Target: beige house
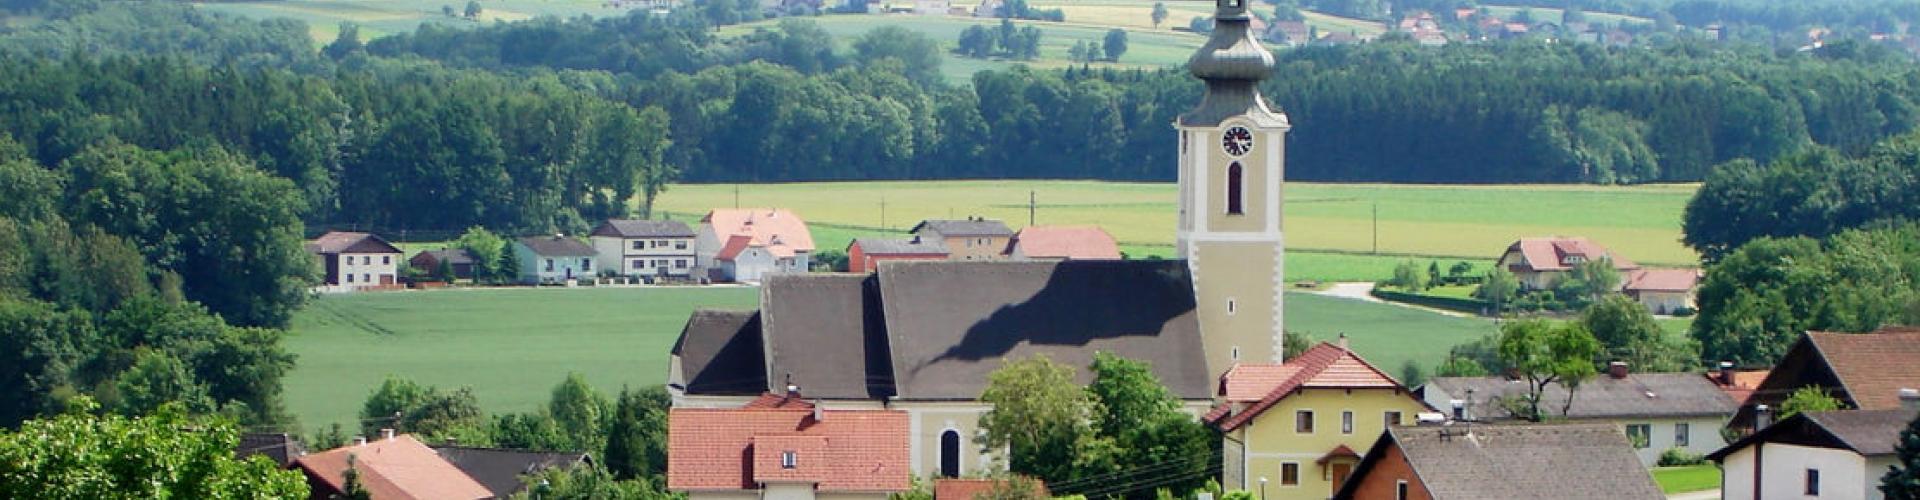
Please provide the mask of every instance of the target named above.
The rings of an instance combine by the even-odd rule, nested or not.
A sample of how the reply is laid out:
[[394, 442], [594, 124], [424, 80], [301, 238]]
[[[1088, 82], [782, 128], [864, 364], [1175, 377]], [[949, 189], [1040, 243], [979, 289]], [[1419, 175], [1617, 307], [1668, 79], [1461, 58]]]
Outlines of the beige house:
[[981, 260], [1000, 260], [1005, 258], [1004, 252], [1015, 233], [1002, 221], [979, 218], [971, 218], [963, 220], [924, 220], [909, 231], [921, 241], [944, 243], [950, 259], [966, 261]]
[[1610, 259], [1613, 265], [1623, 276], [1640, 268], [1637, 264], [1584, 237], [1548, 237], [1544, 238], [1524, 238], [1510, 245], [1495, 264], [1513, 273], [1523, 288], [1531, 290], [1550, 289], [1564, 276], [1582, 263], [1603, 259]]
[[669, 277], [683, 278], [690, 276], [696, 260], [695, 241], [696, 234], [685, 222], [665, 220], [643, 220], [609, 219], [590, 234], [591, 245], [599, 259], [601, 270], [624, 276]]
[[1626, 273], [1622, 289], [1623, 293], [1639, 302], [1654, 314], [1672, 314], [1680, 310], [1691, 310], [1695, 308], [1695, 296], [1702, 277], [1701, 271], [1697, 269], [1640, 269]]
[[770, 393], [735, 408], [673, 408], [668, 415], [669, 430], [667, 486], [670, 490], [687, 493], [690, 500], [740, 500], [887, 499], [889, 494], [910, 490], [912, 478], [908, 469], [907, 413], [895, 410], [867, 409], [825, 409], [805, 401], [798, 392], [775, 395]]
[[345, 290], [399, 286], [399, 270], [404, 253], [400, 249], [376, 235], [367, 233], [334, 231], [326, 233], [304, 245], [308, 252], [317, 258], [323, 270], [323, 286], [330, 289]]
[[1042, 355], [1073, 366], [1087, 367], [1097, 351], [1149, 362], [1163, 383], [1197, 414], [1208, 409], [1212, 388], [1184, 265], [1169, 261], [973, 262], [967, 261], [881, 261], [878, 273], [777, 275], [762, 284], [760, 309], [752, 312], [696, 311], [673, 349], [668, 379], [676, 408], [738, 407], [767, 392], [784, 393], [791, 388], [822, 408], [837, 410], [893, 408], [907, 414], [911, 470], [920, 477], [971, 477], [994, 470], [993, 455], [975, 444], [980, 416], [991, 408], [978, 400], [990, 373], [1007, 360]]
[[[1737, 403], [1711, 380], [1697, 373], [1629, 373], [1625, 365], [1616, 363], [1609, 371], [1579, 385], [1571, 407], [1563, 418], [1578, 422], [1605, 422], [1615, 426], [1627, 435], [1643, 465], [1650, 467], [1657, 464], [1659, 455], [1668, 449], [1679, 448], [1697, 455], [1710, 453], [1726, 445], [1720, 431], [1737, 409]], [[1419, 390], [1422, 399], [1429, 405], [1451, 414], [1455, 420], [1482, 421], [1506, 421], [1515, 418], [1504, 409], [1503, 401], [1515, 401], [1526, 393], [1527, 382], [1503, 377], [1439, 377], [1431, 380]], [[1542, 410], [1558, 418], [1568, 392], [1563, 385], [1554, 382], [1543, 394]]]
[[1722, 498], [1733, 500], [1828, 498], [1877, 500], [1885, 497], [1879, 488], [1881, 476], [1898, 461], [1894, 451], [1901, 432], [1920, 412], [1920, 394], [1909, 393], [1906, 408], [1883, 410], [1846, 410], [1802, 413], [1781, 421], [1709, 455], [1722, 469]]

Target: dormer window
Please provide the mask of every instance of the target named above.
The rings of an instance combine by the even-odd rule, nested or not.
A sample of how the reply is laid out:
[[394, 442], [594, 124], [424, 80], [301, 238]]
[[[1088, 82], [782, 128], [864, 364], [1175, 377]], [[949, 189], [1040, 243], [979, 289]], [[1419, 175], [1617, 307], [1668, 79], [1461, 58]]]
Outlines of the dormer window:
[[783, 451], [781, 454], [781, 467], [784, 469], [795, 469], [797, 466], [797, 452], [793, 451]]

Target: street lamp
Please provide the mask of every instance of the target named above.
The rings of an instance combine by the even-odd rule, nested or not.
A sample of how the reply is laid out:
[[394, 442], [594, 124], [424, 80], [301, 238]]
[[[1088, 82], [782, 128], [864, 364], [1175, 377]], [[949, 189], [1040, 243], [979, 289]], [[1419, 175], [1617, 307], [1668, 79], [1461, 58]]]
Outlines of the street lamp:
[[1260, 490], [1260, 496], [1261, 500], [1266, 500], [1267, 496], [1266, 494], [1267, 488], [1268, 478], [1263, 476], [1259, 478]]

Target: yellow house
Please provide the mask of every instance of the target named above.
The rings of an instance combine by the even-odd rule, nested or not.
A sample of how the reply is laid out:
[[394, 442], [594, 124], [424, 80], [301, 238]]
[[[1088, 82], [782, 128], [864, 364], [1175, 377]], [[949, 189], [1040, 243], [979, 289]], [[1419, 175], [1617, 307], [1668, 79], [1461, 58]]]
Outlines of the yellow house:
[[1302, 499], [1324, 499], [1335, 493], [1362, 457], [1359, 453], [1369, 449], [1390, 425], [1414, 425], [1419, 413], [1433, 411], [1402, 384], [1347, 349], [1344, 338], [1338, 344], [1323, 342], [1283, 364], [1241, 364], [1222, 375], [1220, 391], [1224, 403], [1206, 416], [1206, 421], [1223, 432], [1223, 462], [1221, 483], [1230, 489], [1244, 489], [1269, 500]]

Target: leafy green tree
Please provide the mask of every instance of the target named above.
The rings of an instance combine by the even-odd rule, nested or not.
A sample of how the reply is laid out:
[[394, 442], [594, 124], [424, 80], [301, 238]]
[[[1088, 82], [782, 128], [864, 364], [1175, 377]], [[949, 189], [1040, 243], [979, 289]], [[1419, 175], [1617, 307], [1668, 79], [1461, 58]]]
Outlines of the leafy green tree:
[[[1205, 484], [1211, 454], [1210, 433], [1181, 408], [1181, 401], [1165, 387], [1145, 362], [1127, 359], [1099, 351], [1091, 366], [1095, 379], [1087, 388], [1101, 412], [1097, 418], [1096, 429], [1099, 435], [1110, 438], [1123, 454], [1112, 464], [1118, 468], [1102, 472], [1134, 470], [1149, 466], [1167, 466], [1186, 473], [1185, 480], [1164, 486], [1179, 491], [1189, 491]], [[1025, 491], [1030, 494], [1033, 490], [1030, 485]]]
[[1920, 416], [1916, 416], [1900, 433], [1895, 448], [1895, 462], [1881, 478], [1880, 492], [1889, 500], [1913, 500], [1920, 499]]
[[1904, 278], [1906, 270], [1920, 265], [1920, 226], [1906, 225], [1873, 230], [1850, 230], [1833, 236], [1822, 242], [1804, 238], [1763, 238], [1746, 244], [1709, 267], [1698, 294], [1700, 313], [1693, 323], [1691, 335], [1700, 343], [1705, 359], [1730, 360], [1745, 366], [1772, 365], [1804, 330], [1866, 332], [1903, 320], [1912, 301], [1920, 295], [1920, 283]]
[[1108, 31], [1103, 40], [1101, 46], [1101, 50], [1105, 55], [1105, 59], [1111, 61], [1118, 61], [1121, 56], [1127, 51], [1128, 47], [1127, 33], [1121, 29], [1116, 28]]
[[367, 490], [360, 477], [360, 473], [357, 467], [357, 457], [350, 453], [347, 458], [347, 467], [343, 474], [343, 484], [341, 498], [345, 500], [372, 500], [371, 492]]
[[464, 11], [464, 15], [466, 18], [475, 19], [482, 15], [483, 11], [483, 8], [477, 0], [470, 0], [466, 6]]
[[495, 282], [501, 275], [498, 270], [501, 263], [501, 256], [509, 242], [481, 226], [474, 226], [469, 228], [458, 238], [452, 242], [452, 247], [466, 250], [473, 258], [475, 279], [485, 282]]
[[1429, 288], [1426, 274], [1422, 272], [1414, 261], [1408, 259], [1396, 266], [1391, 280], [1386, 283], [1410, 292], [1420, 292]]
[[1844, 403], [1830, 394], [1824, 387], [1808, 386], [1794, 390], [1778, 407], [1776, 420], [1783, 420], [1796, 414], [1810, 412], [1831, 411], [1845, 409]]
[[514, 244], [509, 242], [502, 245], [494, 269], [494, 282], [499, 283], [510, 283], [517, 282], [520, 278], [521, 271], [520, 266], [521, 262]]
[[1283, 360], [1290, 360], [1305, 352], [1316, 344], [1316, 343], [1309, 333], [1302, 332], [1285, 331], [1282, 337], [1283, 351]]
[[1416, 361], [1409, 359], [1403, 364], [1400, 374], [1401, 382], [1408, 387], [1417, 387], [1425, 383], [1427, 379], [1426, 370]]
[[339, 32], [335, 40], [324, 47], [321, 52], [329, 58], [336, 60], [341, 60], [357, 53], [364, 54], [365, 46], [360, 36], [358, 23], [342, 22], [339, 26]]
[[1169, 11], [1164, 2], [1155, 2], [1152, 8], [1150, 15], [1153, 27], [1156, 29], [1166, 20], [1169, 15]]
[[195, 380], [183, 362], [166, 353], [150, 350], [139, 350], [135, 356], [134, 364], [120, 375], [116, 385], [119, 398], [116, 404], [118, 411], [124, 414], [142, 414], [157, 411], [161, 405], [177, 402], [194, 414], [204, 414], [212, 411], [214, 404], [206, 389]]
[[1665, 332], [1643, 305], [1623, 295], [1612, 295], [1590, 305], [1582, 312], [1579, 321], [1600, 342], [1602, 349], [1593, 361], [1598, 364], [1614, 361], [1625, 361], [1637, 369], [1653, 372], [1676, 372], [1691, 369], [1698, 356], [1698, 345], [1667, 341]]
[[956, 51], [964, 56], [983, 59], [990, 57], [996, 52], [999, 41], [990, 29], [980, 25], [972, 25], [962, 31], [959, 37]]
[[983, 432], [978, 442], [983, 449], [1007, 449], [1011, 472], [1033, 475], [1051, 484], [1075, 477], [1075, 465], [1091, 458], [1079, 452], [1095, 439], [1094, 421], [1101, 412], [1093, 396], [1074, 381], [1074, 367], [1055, 362], [1042, 354], [1030, 358], [1009, 361], [989, 375], [989, 382], [980, 399], [993, 408], [981, 416], [980, 425]]
[[469, 389], [463, 388], [452, 391], [442, 391], [435, 387], [423, 386], [409, 380], [389, 376], [367, 399], [359, 414], [362, 436], [376, 436], [381, 429], [393, 429], [397, 432], [420, 434], [430, 441], [436, 436], [459, 427], [477, 426], [482, 418], [477, 399]]
[[856, 39], [852, 45], [858, 60], [865, 64], [873, 64], [884, 59], [896, 59], [905, 65], [905, 75], [914, 82], [929, 86], [938, 84], [942, 79], [938, 69], [943, 59], [938, 43], [924, 34], [898, 26], [882, 26], [867, 32]]
[[90, 415], [98, 407], [85, 397], [74, 400], [69, 412], [55, 417], [25, 422], [18, 431], [0, 433], [0, 498], [299, 498], [307, 495], [307, 484], [299, 472], [283, 470], [262, 456], [239, 460], [234, 455], [240, 432], [232, 422], [219, 419], [191, 419], [179, 405], [164, 405], [148, 416]]
[[1529, 319], [1509, 322], [1502, 326], [1498, 344], [1499, 358], [1527, 382], [1527, 391], [1522, 400], [1524, 414], [1516, 415], [1536, 422], [1544, 420], [1547, 414], [1540, 409], [1542, 394], [1549, 385], [1559, 383], [1567, 388], [1568, 398], [1562, 409], [1563, 416], [1571, 405], [1579, 383], [1598, 373], [1592, 359], [1598, 354], [1600, 346], [1590, 333], [1576, 323], [1552, 323], [1544, 320]]
[[78, 390], [71, 369], [83, 360], [82, 349], [97, 338], [88, 314], [83, 311], [63, 310], [45, 302], [0, 298], [0, 427], [11, 428], [37, 415], [55, 412], [66, 405], [63, 394], [73, 394]]
[[1468, 358], [1460, 357], [1449, 357], [1435, 369], [1435, 376], [1444, 377], [1476, 377], [1489, 375], [1489, 371], [1478, 362]]
[[1429, 287], [1439, 285], [1442, 281], [1439, 267], [1437, 261], [1430, 261], [1427, 273]]
[[621, 479], [656, 477], [666, 474], [667, 446], [667, 414], [671, 401], [663, 387], [652, 385], [636, 390], [623, 390], [619, 395], [602, 460], [608, 471]]
[[588, 465], [573, 465], [575, 466], [549, 468], [523, 477], [524, 489], [510, 497], [517, 500], [548, 499], [581, 500], [623, 500], [684, 499], [685, 493], [667, 492], [662, 481], [647, 479], [617, 479], [606, 470]]
[[592, 389], [583, 376], [571, 372], [567, 379], [553, 389], [547, 409], [560, 431], [564, 434], [571, 445], [568, 449], [581, 450], [602, 450], [606, 445], [607, 431], [614, 408], [605, 397]]
[[438, 281], [445, 283], [454, 283], [457, 279], [451, 259], [441, 259], [436, 266], [434, 273], [434, 278]]
[[1464, 276], [1471, 272], [1472, 272], [1473, 266], [1470, 262], [1465, 261], [1461, 261], [1450, 266], [1448, 273], [1449, 276], [1456, 277]]

